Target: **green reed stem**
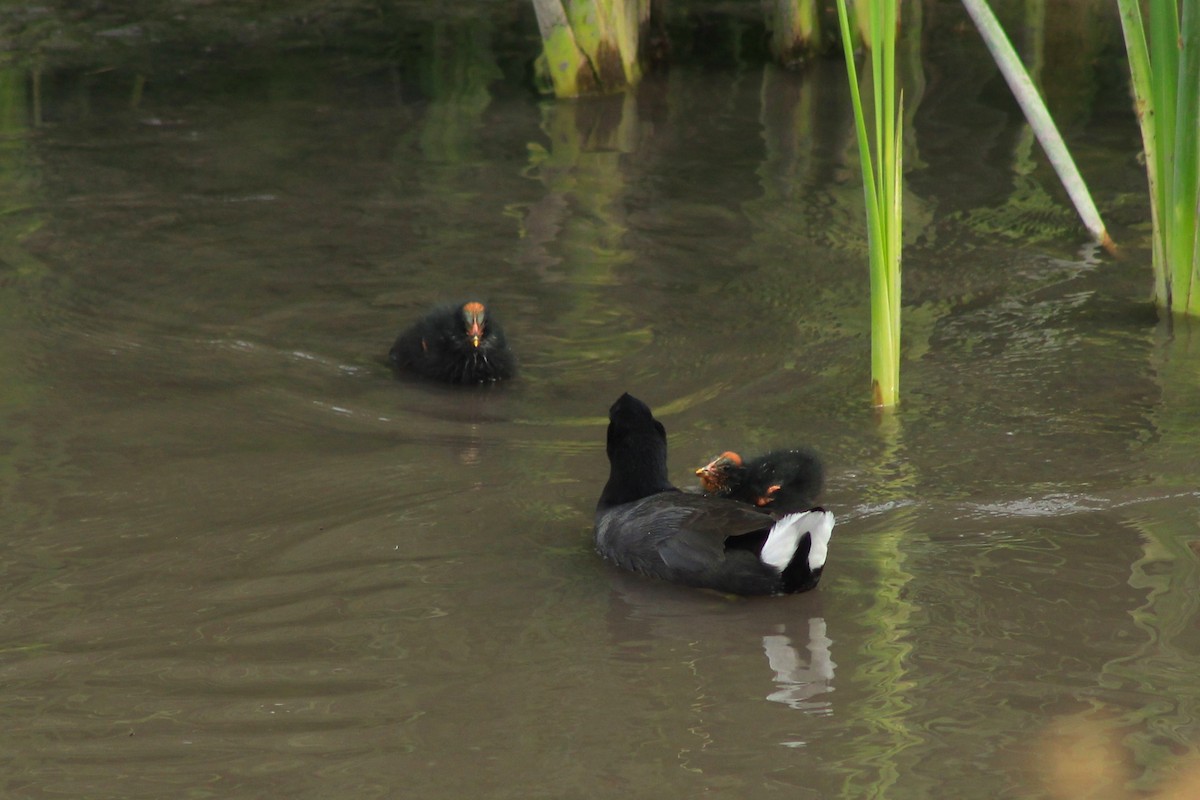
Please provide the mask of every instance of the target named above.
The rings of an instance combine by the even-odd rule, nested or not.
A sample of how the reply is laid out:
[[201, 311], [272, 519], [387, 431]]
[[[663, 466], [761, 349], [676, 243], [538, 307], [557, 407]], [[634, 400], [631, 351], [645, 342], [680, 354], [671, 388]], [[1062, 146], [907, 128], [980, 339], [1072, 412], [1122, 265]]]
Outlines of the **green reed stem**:
[[1171, 0], [1160, 0], [1149, 4], [1151, 34], [1147, 37], [1138, 0], [1118, 0], [1146, 161], [1154, 231], [1153, 260], [1156, 303], [1166, 311], [1200, 315], [1200, 125], [1196, 122], [1200, 113], [1200, 10], [1195, 2], [1184, 2], [1181, 21], [1178, 5]]
[[636, 84], [642, 75], [638, 60], [639, 34], [649, 15], [649, 0], [553, 0], [532, 0], [543, 43], [543, 53], [538, 70], [550, 81], [556, 97], [573, 97], [585, 94], [614, 92]]
[[[897, 112], [897, 94], [895, 78], [895, 46], [897, 19], [895, 0], [879, 0], [866, 4], [873, 96], [873, 138], [869, 137], [859, 88], [851, 33], [845, 0], [838, 0], [839, 20], [853, 107], [863, 180], [868, 229], [871, 297], [873, 401], [877, 407], [895, 406], [899, 396], [899, 376], [902, 192], [901, 118]], [[861, 15], [865, 11], [860, 5], [855, 11]], [[874, 161], [870, 150], [874, 141]]]

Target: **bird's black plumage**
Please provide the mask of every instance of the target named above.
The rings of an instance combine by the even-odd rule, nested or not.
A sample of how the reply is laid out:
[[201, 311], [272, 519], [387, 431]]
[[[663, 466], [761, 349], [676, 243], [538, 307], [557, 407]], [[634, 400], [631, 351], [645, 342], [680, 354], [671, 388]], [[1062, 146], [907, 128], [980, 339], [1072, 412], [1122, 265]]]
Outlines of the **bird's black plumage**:
[[832, 514], [820, 508], [791, 514], [778, 514], [729, 499], [684, 493], [673, 486], [667, 478], [667, 447], [665, 430], [646, 404], [626, 393], [611, 406], [606, 446], [611, 473], [597, 504], [594, 535], [597, 552], [620, 567], [649, 576], [687, 585], [746, 595], [782, 594], [814, 588], [819, 581], [833, 524]]
[[515, 360], [508, 346], [504, 332], [483, 303], [471, 301], [436, 308], [398, 336], [389, 353], [389, 362], [398, 370], [453, 384], [480, 384], [509, 379], [515, 374]]

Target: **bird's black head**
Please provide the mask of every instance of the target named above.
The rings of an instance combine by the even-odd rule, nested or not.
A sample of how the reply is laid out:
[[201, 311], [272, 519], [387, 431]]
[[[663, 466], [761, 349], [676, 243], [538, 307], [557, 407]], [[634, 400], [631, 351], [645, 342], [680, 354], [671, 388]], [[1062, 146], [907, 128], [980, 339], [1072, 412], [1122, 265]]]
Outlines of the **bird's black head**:
[[469, 301], [454, 309], [455, 324], [445, 329], [440, 345], [441, 359], [445, 365], [451, 383], [484, 383], [513, 377], [514, 369], [514, 359], [508, 348], [504, 333], [483, 302]]
[[664, 453], [666, 446], [666, 434], [664, 426], [654, 418], [651, 410], [645, 403], [625, 392], [610, 408], [607, 441], [607, 449], [610, 459], [614, 453], [614, 447], [627, 440], [634, 440], [641, 446], [646, 446], [655, 441], [661, 442]]
[[644, 403], [626, 392], [610, 407], [607, 433], [606, 450], [610, 463], [610, 477], [600, 501], [602, 507], [630, 502], [655, 493], [672, 489], [667, 476], [667, 441], [665, 428], [653, 415], [650, 408]]

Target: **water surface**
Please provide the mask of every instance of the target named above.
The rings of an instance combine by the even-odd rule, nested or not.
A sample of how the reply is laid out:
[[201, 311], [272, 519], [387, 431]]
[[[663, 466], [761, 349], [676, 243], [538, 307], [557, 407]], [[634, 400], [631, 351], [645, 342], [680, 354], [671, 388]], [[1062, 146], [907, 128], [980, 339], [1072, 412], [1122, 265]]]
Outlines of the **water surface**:
[[[1052, 30], [1043, 82], [1125, 255], [1117, 261], [1090, 245], [957, 4], [932, 4], [910, 135], [902, 407], [884, 419], [869, 409], [865, 246], [844, 75], [837, 61], [786, 74], [727, 48], [650, 77], [635, 95], [562, 104], [537, 99], [510, 51], [524, 13], [497, 2], [483, 20], [414, 17], [403, 25], [433, 53], [462, 53], [463, 41], [495, 45], [421, 63], [315, 47], [156, 56], [148, 73], [120, 61], [46, 71], [38, 81], [11, 67], [0, 170], [0, 432], [0, 680], [8, 797], [1046, 797], [1038, 736], [1063, 718], [1112, 734], [1139, 790], [1173, 775], [1198, 741], [1196, 448], [1200, 350], [1188, 325], [1159, 323], [1149, 306], [1149, 213], [1111, 20], [1084, 15], [1094, 34], [1071, 50], [1070, 23]], [[607, 473], [602, 441], [607, 407], [624, 390], [651, 402], [669, 430], [673, 478], [683, 485], [713, 453], [806, 442], [829, 462], [825, 504], [840, 517], [822, 586], [799, 597], [741, 600], [650, 583], [612, 570], [590, 550], [591, 511]], [[397, 330], [434, 303], [475, 294], [488, 298], [520, 354], [521, 376], [510, 385], [466, 392], [395, 378], [382, 361]]]

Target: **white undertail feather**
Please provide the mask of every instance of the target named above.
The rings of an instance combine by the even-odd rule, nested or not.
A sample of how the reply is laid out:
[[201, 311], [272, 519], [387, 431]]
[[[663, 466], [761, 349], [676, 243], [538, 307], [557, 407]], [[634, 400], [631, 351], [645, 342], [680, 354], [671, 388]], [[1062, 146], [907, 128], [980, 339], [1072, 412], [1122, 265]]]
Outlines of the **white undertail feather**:
[[827, 555], [828, 545], [834, 525], [834, 517], [832, 513], [824, 510], [812, 510], [787, 515], [776, 522], [769, 533], [760, 553], [760, 560], [782, 572], [788, 566], [803, 536], [810, 535], [810, 547], [808, 557], [808, 564], [810, 571], [823, 567]]
[[828, 546], [835, 523], [834, 515], [827, 511], [809, 512], [818, 516], [811, 531], [812, 538], [808, 558], [808, 563], [810, 570], [815, 570], [823, 567], [827, 557]]

